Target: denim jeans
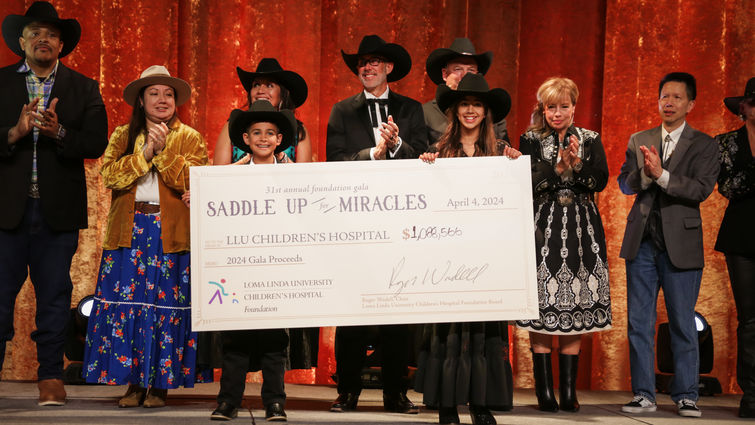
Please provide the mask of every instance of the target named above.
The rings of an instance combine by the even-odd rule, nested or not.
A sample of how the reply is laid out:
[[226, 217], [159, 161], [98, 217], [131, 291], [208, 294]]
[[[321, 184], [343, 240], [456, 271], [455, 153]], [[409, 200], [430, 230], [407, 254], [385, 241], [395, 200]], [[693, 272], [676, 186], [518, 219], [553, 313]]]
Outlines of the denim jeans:
[[641, 395], [655, 401], [655, 357], [654, 342], [657, 300], [659, 289], [663, 289], [669, 324], [671, 348], [673, 354], [674, 376], [671, 386], [671, 397], [674, 402], [684, 399], [698, 400], [699, 362], [698, 338], [694, 318], [694, 313], [702, 276], [702, 269], [679, 269], [672, 265], [667, 252], [658, 250], [649, 239], [642, 242], [637, 255], [634, 259], [626, 261], [627, 283], [628, 336], [630, 347], [630, 363], [632, 390], [635, 395]]
[[62, 378], [65, 335], [65, 329], [70, 313], [72, 289], [70, 270], [72, 259], [78, 245], [78, 230], [59, 232], [51, 229], [44, 219], [39, 199], [28, 198], [23, 220], [17, 228], [12, 230], [0, 230], [0, 369], [2, 369], [6, 345], [14, 336], [13, 318], [16, 298], [29, 273], [36, 298], [36, 329], [31, 336], [37, 347], [38, 373], [38, 380]]

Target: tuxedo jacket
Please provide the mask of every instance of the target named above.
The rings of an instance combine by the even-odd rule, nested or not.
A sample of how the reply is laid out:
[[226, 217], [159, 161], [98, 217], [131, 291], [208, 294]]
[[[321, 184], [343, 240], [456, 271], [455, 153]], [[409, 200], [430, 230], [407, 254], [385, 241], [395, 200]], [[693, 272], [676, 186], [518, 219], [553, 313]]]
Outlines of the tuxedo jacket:
[[[71, 231], [87, 227], [87, 201], [84, 159], [100, 158], [107, 145], [107, 116], [97, 82], [59, 63], [49, 100], [58, 98], [56, 109], [59, 123], [66, 129], [65, 137], [59, 141], [40, 134], [37, 143], [37, 164], [40, 199], [43, 216], [49, 226], [55, 231]], [[0, 69], [0, 162], [0, 201], [4, 205], [0, 210], [0, 228], [8, 230], [16, 228], [23, 218], [31, 180], [33, 152], [33, 131], [12, 145], [8, 144], [8, 132], [18, 121], [22, 108], [29, 100], [24, 74], [17, 72], [23, 61]]]
[[[358, 94], [336, 103], [332, 109], [328, 123], [327, 132], [326, 152], [328, 161], [359, 160], [370, 160], [369, 150], [376, 146], [374, 133], [364, 92]], [[412, 99], [389, 90], [388, 103], [388, 114], [392, 116], [399, 129], [399, 135], [402, 140], [402, 144], [393, 157], [387, 152], [386, 159], [416, 158], [427, 150], [428, 144], [421, 103]]]
[[717, 145], [711, 137], [686, 125], [668, 162], [666, 168], [670, 175], [667, 189], [662, 189], [650, 178], [645, 175], [643, 169], [644, 157], [640, 151], [639, 146], [654, 147], [661, 153], [661, 126], [631, 135], [618, 181], [621, 191], [628, 195], [636, 195], [633, 205], [628, 215], [626, 228], [620, 252], [620, 257], [630, 260], [635, 258], [639, 249], [648, 217], [656, 197], [658, 197], [665, 246], [671, 262], [676, 267], [682, 269], [702, 268], [704, 265], [702, 223], [699, 206], [713, 191], [719, 171], [719, 157]]

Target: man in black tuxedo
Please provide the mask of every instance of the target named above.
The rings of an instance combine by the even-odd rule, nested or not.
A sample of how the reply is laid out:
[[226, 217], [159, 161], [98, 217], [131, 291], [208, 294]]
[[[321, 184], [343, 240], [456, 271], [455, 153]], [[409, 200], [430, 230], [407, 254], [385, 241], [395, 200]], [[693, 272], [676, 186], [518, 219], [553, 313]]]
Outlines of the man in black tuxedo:
[[59, 19], [57, 12], [50, 3], [40, 1], [32, 4], [24, 15], [7, 15], [1, 27], [7, 47], [24, 59], [0, 70], [0, 156], [0, 201], [4, 205], [0, 210], [0, 341], [0, 370], [5, 353], [6, 342], [14, 338], [13, 320], [15, 299], [29, 273], [36, 295], [36, 330], [31, 335], [37, 346], [39, 402], [43, 406], [64, 405], [66, 395], [62, 381], [64, 334], [71, 304], [72, 283], [70, 277], [70, 265], [78, 243], [78, 230], [87, 227], [86, 185], [84, 159], [101, 157], [107, 145], [107, 118], [98, 83], [66, 67], [58, 59], [70, 53], [79, 41], [81, 29], [76, 19]]
[[[332, 109], [327, 130], [327, 161], [415, 158], [426, 151], [428, 145], [421, 104], [414, 100], [391, 91], [388, 86], [389, 82], [397, 81], [407, 75], [411, 67], [411, 58], [404, 48], [397, 44], [387, 43], [375, 34], [363, 37], [356, 54], [341, 53], [345, 63], [358, 77], [364, 88], [362, 92], [337, 103]], [[406, 397], [409, 333], [407, 325], [382, 325], [378, 326], [359, 326], [337, 327], [335, 341], [336, 372], [339, 396], [332, 406], [331, 411], [355, 410], [361, 390], [361, 371], [365, 360], [367, 345], [372, 342], [380, 352], [382, 363], [383, 397], [385, 410], [403, 413], [418, 413], [419, 409]]]

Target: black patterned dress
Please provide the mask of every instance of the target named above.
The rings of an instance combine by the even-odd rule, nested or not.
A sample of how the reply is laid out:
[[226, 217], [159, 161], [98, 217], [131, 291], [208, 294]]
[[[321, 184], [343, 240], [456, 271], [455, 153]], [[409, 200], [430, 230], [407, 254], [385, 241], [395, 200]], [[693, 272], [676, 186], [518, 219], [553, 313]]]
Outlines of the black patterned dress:
[[538, 292], [540, 317], [536, 320], [517, 321], [517, 326], [535, 332], [562, 335], [586, 333], [610, 328], [612, 322], [605, 236], [601, 218], [594, 200], [594, 194], [604, 189], [607, 183], [608, 171], [605, 154], [598, 132], [571, 126], [567, 133], [577, 136], [579, 143], [578, 155], [582, 160], [582, 169], [578, 172], [571, 170], [558, 177], [555, 170], [559, 152], [557, 136], [554, 132], [543, 138], [531, 131], [520, 136], [520, 150], [522, 154], [531, 156], [535, 223], [535, 234]]

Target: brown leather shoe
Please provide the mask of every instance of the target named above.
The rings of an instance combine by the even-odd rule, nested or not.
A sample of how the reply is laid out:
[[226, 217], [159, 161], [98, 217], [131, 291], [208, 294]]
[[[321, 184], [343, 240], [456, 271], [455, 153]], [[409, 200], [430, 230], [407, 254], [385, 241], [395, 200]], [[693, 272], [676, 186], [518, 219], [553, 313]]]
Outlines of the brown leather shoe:
[[166, 406], [167, 393], [167, 389], [158, 389], [151, 386], [142, 407], [149, 408], [157, 408]]
[[125, 394], [118, 402], [118, 406], [121, 408], [129, 408], [136, 407], [140, 406], [144, 402], [147, 390], [144, 388], [136, 384], [130, 384]]
[[38, 405], [43, 406], [61, 406], [65, 404], [66, 400], [66, 394], [63, 382], [61, 379], [47, 379], [38, 381], [39, 397]]

